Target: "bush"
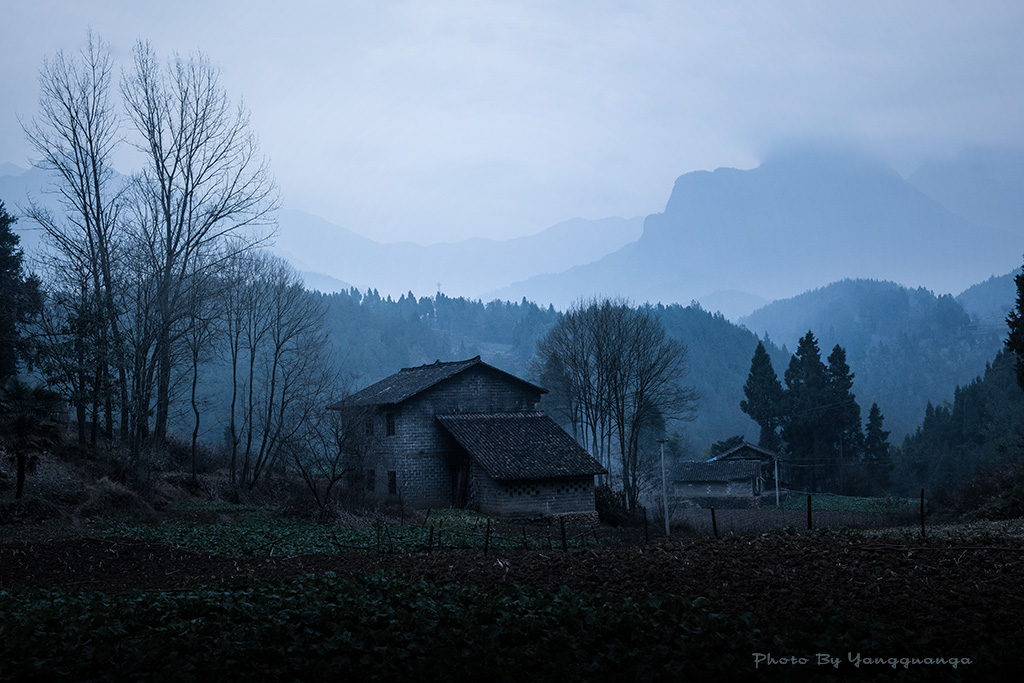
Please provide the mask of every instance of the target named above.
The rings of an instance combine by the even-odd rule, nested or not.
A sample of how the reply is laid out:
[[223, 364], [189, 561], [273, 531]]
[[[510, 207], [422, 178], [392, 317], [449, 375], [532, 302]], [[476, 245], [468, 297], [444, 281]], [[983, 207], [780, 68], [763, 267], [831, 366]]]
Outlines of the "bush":
[[595, 507], [601, 522], [616, 526], [640, 526], [643, 522], [643, 514], [629, 510], [626, 500], [625, 492], [613, 490], [609, 485], [603, 484], [595, 487]]
[[79, 511], [83, 517], [111, 521], [142, 523], [155, 523], [158, 519], [155, 511], [139, 494], [121, 484], [104, 477], [96, 482], [91, 488], [87, 499]]

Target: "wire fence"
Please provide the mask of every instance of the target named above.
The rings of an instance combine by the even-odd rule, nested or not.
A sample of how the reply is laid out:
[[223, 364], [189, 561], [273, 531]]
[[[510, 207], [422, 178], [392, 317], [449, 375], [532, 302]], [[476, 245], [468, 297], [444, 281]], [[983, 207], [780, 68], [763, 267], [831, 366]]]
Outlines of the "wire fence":
[[[471, 519], [441, 513], [427, 516], [426, 523], [406, 524], [380, 524], [374, 527], [374, 534], [362, 536], [358, 542], [343, 542], [336, 536], [333, 542], [337, 550], [385, 553], [427, 553], [456, 550], [489, 552], [522, 550], [567, 551], [574, 549], [603, 546], [637, 546], [665, 540], [664, 521], [659, 514], [650, 515], [645, 507], [632, 517], [632, 523], [616, 526], [570, 517], [558, 517], [539, 520], [520, 521], [478, 516]], [[827, 509], [844, 503], [837, 496], [793, 496], [784, 507], [693, 507], [674, 510], [670, 520], [671, 538], [721, 537], [733, 534], [762, 533], [774, 530], [799, 530], [824, 528], [873, 529], [920, 525], [920, 534], [925, 535], [923, 494], [919, 508], [906, 499], [878, 499], [870, 510]], [[727, 505], [738, 501], [721, 501]]]

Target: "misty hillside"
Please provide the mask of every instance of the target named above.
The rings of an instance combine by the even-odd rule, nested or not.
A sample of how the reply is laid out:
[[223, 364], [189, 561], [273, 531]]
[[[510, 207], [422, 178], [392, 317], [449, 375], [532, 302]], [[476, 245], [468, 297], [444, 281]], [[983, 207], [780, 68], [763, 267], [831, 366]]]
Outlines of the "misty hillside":
[[1020, 236], [999, 226], [982, 225], [955, 214], [885, 166], [859, 158], [810, 154], [796, 154], [773, 159], [752, 170], [721, 168], [713, 172], [692, 172], [679, 177], [664, 212], [647, 216], [640, 240], [592, 264], [576, 267], [560, 275], [531, 278], [495, 293], [510, 298], [524, 295], [534, 300], [561, 302], [607, 290], [612, 282], [618, 294], [642, 301], [721, 302], [720, 310], [732, 318], [749, 312], [761, 301], [789, 296], [844, 277], [892, 280], [907, 286], [923, 286], [938, 292], [954, 292], [1019, 265]]
[[970, 315], [978, 320], [979, 324], [1005, 329], [1005, 319], [1016, 301], [1016, 291], [1015, 276], [1021, 273], [1021, 268], [1001, 276], [994, 276], [985, 281], [972, 286], [960, 293], [956, 298]]
[[[776, 343], [795, 349], [799, 338], [809, 330], [815, 333], [824, 357], [836, 343], [846, 348], [848, 361], [855, 374], [854, 389], [863, 412], [874, 400], [879, 403], [895, 441], [913, 431], [921, 419], [928, 401], [936, 402], [951, 394], [955, 386], [967, 384], [980, 374], [1001, 348], [1006, 334], [1005, 327], [978, 326], [959, 302], [949, 295], [937, 296], [924, 288], [910, 289], [894, 283], [862, 279], [840, 281], [789, 299], [777, 301], [741, 319], [741, 324], [761, 335], [767, 335]], [[775, 368], [781, 376], [785, 368]]]
[[[284, 257], [303, 273], [308, 286], [326, 292], [341, 291], [353, 286], [361, 290], [372, 289], [397, 297], [411, 291], [422, 297], [441, 290], [451, 295], [477, 297], [525, 277], [561, 272], [579, 264], [592, 262], [638, 239], [642, 229], [642, 218], [570, 219], [532, 235], [507, 240], [475, 239], [424, 246], [408, 242], [383, 244], [306, 212], [285, 208], [277, 213], [277, 231], [272, 250]], [[9, 163], [0, 167], [0, 196], [12, 214], [18, 214], [29, 198], [56, 212], [61, 211], [56, 196], [48, 191], [50, 184], [48, 173], [38, 169], [26, 170]], [[29, 221], [23, 219], [16, 226], [26, 252], [32, 252], [38, 243], [38, 233]], [[363, 229], [372, 233], [372, 225]]]
[[[993, 150], [971, 149], [961, 152], [953, 158], [924, 164], [908, 177], [908, 181], [928, 196], [954, 213], [978, 224], [1004, 229], [1020, 237], [1024, 235], [1024, 149]], [[1019, 241], [1015, 252], [1018, 257], [1024, 249], [1024, 241]]]
[[594, 261], [637, 239], [641, 230], [641, 219], [608, 218], [597, 220], [571, 219], [533, 235], [503, 241], [477, 238], [454, 243], [444, 243], [425, 246], [408, 242], [381, 244], [307, 213], [283, 209], [279, 214], [279, 228], [275, 250], [302, 270], [324, 274], [350, 283], [360, 289], [371, 288], [396, 296], [411, 291], [421, 297], [440, 290], [451, 295], [476, 297], [524, 277], [563, 271], [575, 265]]

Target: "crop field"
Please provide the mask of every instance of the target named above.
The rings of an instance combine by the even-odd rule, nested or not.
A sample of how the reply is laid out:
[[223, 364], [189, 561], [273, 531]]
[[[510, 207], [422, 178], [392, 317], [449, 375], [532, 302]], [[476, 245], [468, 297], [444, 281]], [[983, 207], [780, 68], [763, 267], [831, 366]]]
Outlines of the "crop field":
[[[260, 507], [182, 507], [182, 519], [150, 527], [127, 526], [34, 539], [27, 534], [0, 543], [0, 680], [331, 680], [688, 680], [696, 676], [774, 680], [880, 680], [974, 680], [1015, 670], [1024, 653], [1023, 542], [1020, 523], [933, 529], [923, 539], [914, 527], [887, 531], [786, 530], [678, 540], [623, 538], [613, 530], [585, 530], [563, 549], [558, 526], [493, 530], [491, 540], [505, 534], [516, 543], [479, 545], [486, 518], [464, 513], [432, 511], [430, 524], [344, 528], [279, 517]], [[437, 527], [446, 528], [453, 542], [436, 544]], [[428, 550], [420, 540], [434, 526], [435, 542]]]

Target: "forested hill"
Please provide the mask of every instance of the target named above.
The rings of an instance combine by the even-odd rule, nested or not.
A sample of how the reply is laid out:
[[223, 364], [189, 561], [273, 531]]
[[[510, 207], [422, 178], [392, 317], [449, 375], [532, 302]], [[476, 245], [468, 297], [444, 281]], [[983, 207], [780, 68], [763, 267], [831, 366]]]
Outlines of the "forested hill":
[[[364, 293], [351, 289], [346, 292], [322, 296], [328, 305], [328, 326], [340, 363], [357, 388], [378, 380], [402, 367], [480, 355], [484, 361], [516, 375], [535, 380], [530, 365], [540, 340], [556, 322], [559, 314], [551, 307], [544, 308], [523, 300], [517, 303], [494, 301], [488, 303], [443, 295], [417, 298], [410, 293], [396, 300], [371, 291]], [[708, 444], [738, 433], [756, 439], [757, 425], [738, 409], [757, 338], [754, 334], [698, 306], [660, 305], [653, 307], [669, 334], [689, 347], [689, 375], [686, 381], [696, 386], [702, 395], [697, 420], [682, 427], [695, 455], [703, 452]], [[789, 358], [772, 346], [773, 359], [782, 366]]]
[[[923, 288], [909, 289], [893, 283], [870, 280], [844, 280], [791, 298], [775, 302], [740, 320], [741, 324], [760, 334], [766, 334], [776, 342], [794, 348], [798, 339], [809, 330], [813, 330], [824, 350], [838, 343], [846, 349], [848, 361], [855, 375], [854, 390], [862, 407], [877, 401], [885, 416], [887, 427], [896, 441], [915, 430], [929, 401], [936, 402], [951, 394], [956, 386], [967, 384], [980, 374], [1000, 349], [1006, 333], [1005, 325], [981, 324], [969, 315], [962, 304], [949, 295], [938, 296]], [[1011, 292], [1005, 308], [1013, 305]]]

